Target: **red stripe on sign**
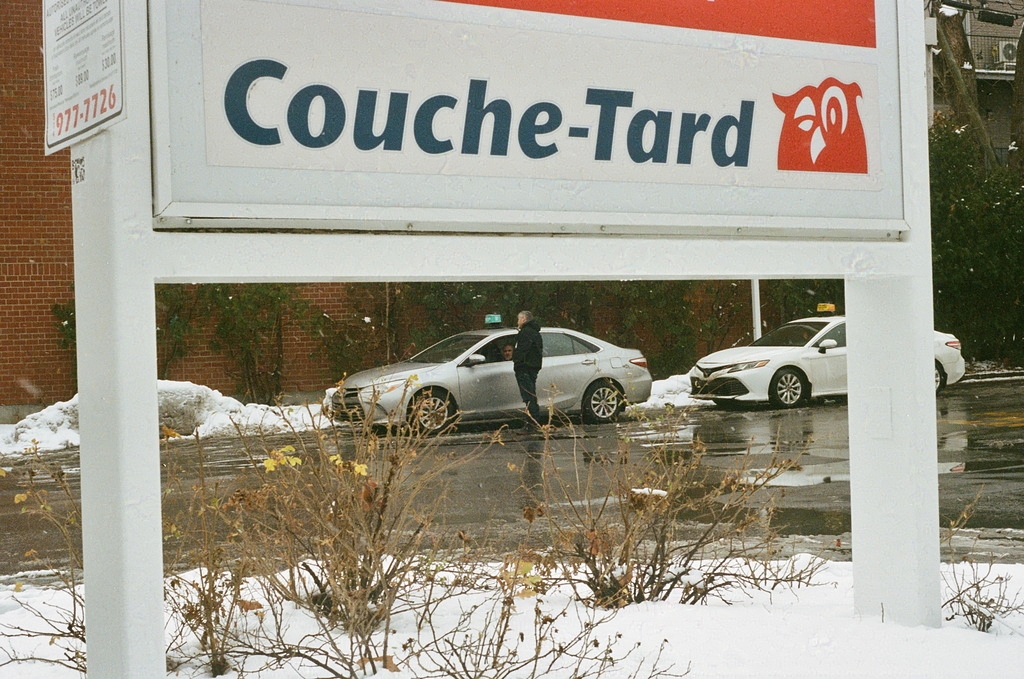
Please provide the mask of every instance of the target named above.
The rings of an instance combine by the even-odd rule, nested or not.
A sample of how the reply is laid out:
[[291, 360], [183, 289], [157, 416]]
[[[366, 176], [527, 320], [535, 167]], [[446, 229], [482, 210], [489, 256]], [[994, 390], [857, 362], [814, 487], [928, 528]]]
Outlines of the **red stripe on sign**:
[[876, 44], [874, 0], [781, 0], [775, 3], [764, 0], [442, 0], [448, 2], [657, 25], [814, 42], [874, 48]]

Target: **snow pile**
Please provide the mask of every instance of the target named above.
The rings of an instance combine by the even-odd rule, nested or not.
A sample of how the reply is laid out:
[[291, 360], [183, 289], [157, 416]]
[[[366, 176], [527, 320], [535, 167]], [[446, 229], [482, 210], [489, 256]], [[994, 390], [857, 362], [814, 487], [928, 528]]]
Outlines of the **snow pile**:
[[233, 398], [224, 396], [218, 391], [188, 382], [178, 382], [158, 380], [158, 393], [160, 420], [161, 425], [181, 435], [188, 435], [215, 416], [238, 417], [245, 408], [241, 402]]
[[330, 418], [324, 415], [319, 404], [284, 406], [269, 406], [257, 404], [245, 404], [238, 413], [216, 412], [211, 414], [209, 418], [196, 428], [195, 433], [203, 437], [235, 434], [240, 430], [246, 433], [278, 433], [290, 431], [302, 431], [325, 427], [331, 424]]
[[41, 411], [30, 415], [11, 427], [5, 427], [6, 431], [0, 430], [0, 453], [9, 454], [21, 454], [35, 446], [40, 450], [58, 450], [79, 446], [78, 421], [78, 395], [72, 399], [54, 404]]
[[694, 399], [690, 395], [690, 381], [688, 375], [676, 375], [663, 380], [655, 380], [652, 385], [651, 397], [645, 403], [639, 404], [635, 407], [651, 409], [669, 406], [678, 407], [689, 407], [706, 404], [708, 402]]
[[[238, 431], [272, 433], [293, 430], [305, 430], [325, 426], [329, 421], [321, 412], [320, 404], [305, 406], [268, 406], [260, 404], [244, 404], [215, 390], [188, 382], [160, 380], [158, 384], [158, 404], [162, 434], [177, 434], [183, 436], [195, 434], [205, 437], [234, 434]], [[60, 450], [79, 445], [78, 395], [68, 401], [57, 403], [27, 417], [15, 425], [0, 428], [0, 455], [23, 455], [34, 447], [42, 451]]]
[[259, 404], [244, 404], [233, 398], [223, 396], [219, 391], [187, 382], [158, 381], [161, 425], [181, 435], [197, 434], [202, 437], [206, 437], [235, 434], [240, 430], [246, 433], [276, 433], [294, 430], [299, 431], [322, 427], [330, 423], [321, 413], [321, 404], [284, 406], [270, 406]]

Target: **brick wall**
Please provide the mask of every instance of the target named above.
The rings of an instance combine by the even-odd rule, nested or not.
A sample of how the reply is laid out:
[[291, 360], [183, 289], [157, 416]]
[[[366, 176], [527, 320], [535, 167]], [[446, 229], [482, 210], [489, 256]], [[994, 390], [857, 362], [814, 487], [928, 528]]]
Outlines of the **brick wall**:
[[73, 259], [68, 151], [48, 156], [44, 155], [44, 101], [41, 16], [42, 4], [39, 0], [7, 0], [0, 9], [0, 406], [31, 403], [49, 403], [70, 398], [75, 392], [72, 355], [58, 346], [60, 337], [51, 305], [69, 300], [72, 295]]
[[[325, 315], [327, 324], [323, 338], [310, 332], [308, 321], [287, 317], [283, 330], [284, 363], [281, 389], [286, 393], [318, 391], [330, 386], [345, 374], [392, 361], [406, 354], [411, 332], [422, 325], [423, 315], [421, 310], [404, 308], [399, 312], [395, 287], [384, 284], [363, 284], [320, 283], [293, 285], [294, 294], [309, 303], [313, 316]], [[238, 395], [239, 381], [236, 368], [225, 353], [214, 351], [211, 346], [214, 336], [213, 319], [204, 323], [197, 320], [195, 334], [190, 337], [187, 355], [183, 358], [169, 362], [166, 378], [200, 383], [230, 395]], [[162, 344], [158, 347], [158, 361], [165, 361], [167, 347]], [[332, 343], [341, 351], [339, 356], [330, 357], [327, 347]], [[398, 327], [389, 327], [388, 316], [403, 318]], [[158, 311], [158, 326], [167, 322]]]

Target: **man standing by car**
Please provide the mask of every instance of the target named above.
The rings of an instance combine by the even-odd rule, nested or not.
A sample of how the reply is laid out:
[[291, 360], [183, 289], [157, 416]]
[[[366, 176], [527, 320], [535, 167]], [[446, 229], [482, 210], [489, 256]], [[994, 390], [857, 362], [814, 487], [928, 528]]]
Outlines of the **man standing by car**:
[[521, 311], [518, 315], [518, 325], [519, 331], [513, 353], [513, 367], [520, 393], [530, 416], [536, 424], [540, 425], [540, 412], [537, 397], [536, 381], [542, 364], [543, 344], [539, 325], [530, 311]]

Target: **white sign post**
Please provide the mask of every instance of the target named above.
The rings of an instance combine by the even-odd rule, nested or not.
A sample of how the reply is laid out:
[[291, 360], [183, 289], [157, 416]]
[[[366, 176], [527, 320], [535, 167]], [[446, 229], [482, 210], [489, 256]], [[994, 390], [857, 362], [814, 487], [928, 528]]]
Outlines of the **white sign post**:
[[392, 3], [219, 0], [177, 4], [155, 1], [124, 6], [124, 97], [132, 101], [132, 118], [73, 148], [77, 300], [89, 677], [154, 677], [164, 671], [159, 477], [153, 285], [173, 282], [698, 279], [845, 278], [849, 329], [851, 487], [857, 611], [910, 625], [940, 623], [935, 407], [932, 383], [930, 247], [922, 16], [919, 3], [848, 0], [822, 12], [820, 0], [791, 0], [782, 25], [774, 12], [737, 24], [745, 0], [715, 0], [685, 20], [665, 20], [661, 0], [592, 4], [617, 8], [613, 15], [575, 16], [582, 2], [521, 0], [537, 12], [499, 7], [512, 0], [407, 0]]

